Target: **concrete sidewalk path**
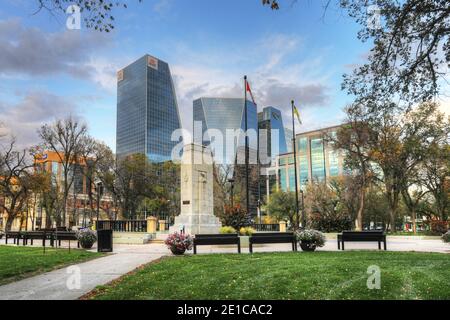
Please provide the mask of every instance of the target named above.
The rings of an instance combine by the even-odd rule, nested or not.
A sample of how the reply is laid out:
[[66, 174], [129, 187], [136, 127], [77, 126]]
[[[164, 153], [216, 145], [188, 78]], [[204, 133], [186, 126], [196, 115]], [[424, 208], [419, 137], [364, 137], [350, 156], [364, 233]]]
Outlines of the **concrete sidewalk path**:
[[[144, 264], [148, 263], [168, 254], [168, 250], [164, 246], [146, 245], [119, 245], [114, 248], [115, 252], [104, 257], [49, 272], [5, 285], [0, 286], [0, 300], [71, 300], [76, 299], [89, 292], [99, 285], [103, 285], [131, 271]], [[77, 266], [80, 273], [80, 287], [75, 289], [71, 288], [76, 281], [72, 281], [74, 276], [77, 271]]]

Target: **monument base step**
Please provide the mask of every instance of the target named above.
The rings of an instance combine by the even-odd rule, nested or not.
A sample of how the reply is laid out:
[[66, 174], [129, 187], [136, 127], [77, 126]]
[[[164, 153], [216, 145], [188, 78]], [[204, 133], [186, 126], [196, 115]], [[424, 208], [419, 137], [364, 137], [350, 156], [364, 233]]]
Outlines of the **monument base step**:
[[113, 232], [113, 243], [116, 244], [144, 244], [149, 243], [149, 241], [156, 238], [156, 234], [143, 233]]

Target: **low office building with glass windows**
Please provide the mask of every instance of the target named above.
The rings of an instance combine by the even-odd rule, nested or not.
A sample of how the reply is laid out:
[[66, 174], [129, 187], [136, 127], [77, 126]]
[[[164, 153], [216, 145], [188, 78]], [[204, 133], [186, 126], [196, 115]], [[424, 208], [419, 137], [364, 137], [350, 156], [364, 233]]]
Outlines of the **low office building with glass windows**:
[[[325, 139], [327, 135], [335, 135], [340, 126], [334, 126], [326, 128], [302, 133], [296, 135], [297, 176], [298, 186], [299, 190], [304, 190], [307, 184], [311, 182], [325, 182], [332, 178], [345, 174], [344, 167], [344, 156], [342, 152], [334, 150], [333, 146]], [[270, 197], [270, 192], [274, 190], [291, 191], [295, 191], [295, 177], [294, 156], [293, 151], [289, 153], [281, 154], [277, 159], [276, 165], [267, 170], [268, 174], [266, 180], [267, 191], [266, 195]]]

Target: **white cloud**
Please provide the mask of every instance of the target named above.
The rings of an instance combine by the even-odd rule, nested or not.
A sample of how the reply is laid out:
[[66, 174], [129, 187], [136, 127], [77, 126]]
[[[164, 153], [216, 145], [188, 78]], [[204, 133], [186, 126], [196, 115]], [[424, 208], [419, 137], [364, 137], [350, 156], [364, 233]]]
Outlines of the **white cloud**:
[[61, 32], [51, 33], [36, 28], [24, 26], [20, 19], [0, 20], [0, 40], [2, 51], [0, 58], [0, 76], [8, 78], [18, 78], [67, 74], [73, 77], [90, 80], [95, 82], [106, 88], [110, 88], [109, 76], [113, 74], [112, 65], [102, 60], [92, 58], [99, 51], [111, 45], [113, 39], [111, 35], [93, 31], [82, 32], [65, 30]]
[[315, 58], [305, 60], [299, 63], [290, 63], [290, 56], [301, 53], [302, 45], [301, 39], [293, 35], [275, 34], [248, 44], [238, 52], [221, 48], [223, 53], [217, 54], [192, 50], [184, 44], [179, 44], [175, 49], [176, 55], [173, 59], [181, 62], [172, 64], [171, 68], [175, 83], [180, 111], [184, 128], [191, 130], [192, 124], [192, 100], [205, 96], [234, 97], [243, 97], [243, 72], [247, 73], [259, 110], [268, 105], [277, 107], [283, 110], [286, 126], [289, 122], [290, 116], [290, 99], [295, 99], [300, 107], [307, 109], [325, 108], [329, 101], [329, 89], [328, 82], [331, 75], [329, 70], [323, 70], [322, 57], [317, 54]]
[[2, 132], [7, 133], [17, 138], [18, 144], [24, 147], [39, 143], [37, 131], [43, 124], [59, 119], [71, 116], [76, 118], [80, 118], [79, 113], [79, 109], [72, 99], [67, 97], [63, 97], [43, 91], [38, 92], [28, 92], [19, 96], [19, 101], [16, 103], [5, 103], [0, 101], [0, 113], [2, 116], [3, 127]]

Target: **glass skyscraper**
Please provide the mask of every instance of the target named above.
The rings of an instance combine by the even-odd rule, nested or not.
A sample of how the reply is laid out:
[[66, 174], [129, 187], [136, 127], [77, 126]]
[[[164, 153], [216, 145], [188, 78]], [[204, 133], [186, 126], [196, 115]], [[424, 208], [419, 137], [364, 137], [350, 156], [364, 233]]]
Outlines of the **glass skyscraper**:
[[[262, 112], [258, 113], [258, 121], [259, 129], [261, 130], [260, 135], [260, 142], [261, 160], [265, 160], [266, 156], [274, 160], [278, 155], [283, 154], [288, 152], [285, 130], [283, 123], [281, 111], [274, 107], [270, 106], [264, 108]], [[267, 130], [265, 135], [262, 130]], [[262, 163], [266, 164], [265, 161]]]
[[[195, 135], [199, 133], [194, 132], [194, 142], [208, 146], [209, 144], [213, 152], [214, 161], [218, 164], [223, 164], [231, 166], [232, 170], [229, 171], [229, 178], [234, 177], [236, 190], [240, 194], [241, 205], [245, 208], [246, 204], [245, 181], [245, 137], [241, 134], [236, 136], [235, 142], [231, 150], [227, 150], [227, 145], [226, 140], [231, 138], [230, 133], [239, 130], [245, 131], [245, 111], [244, 107], [245, 103], [243, 98], [199, 98], [193, 102], [193, 118], [194, 122], [201, 122], [202, 126], [201, 132], [202, 138], [198, 142]], [[252, 101], [247, 101], [247, 129], [253, 133], [249, 135], [249, 183], [250, 197], [249, 201], [251, 214], [256, 215], [257, 202], [259, 190], [258, 185], [259, 176], [257, 163], [257, 159], [258, 137], [257, 139], [258, 125], [257, 107]], [[222, 140], [222, 144], [215, 144], [220, 137]], [[219, 145], [223, 148], [218, 149]]]
[[[201, 141], [197, 141], [194, 136], [195, 143], [206, 145], [214, 144], [217, 139], [222, 138], [222, 150], [214, 150], [214, 160], [216, 163], [229, 164], [234, 164], [237, 156], [241, 164], [244, 160], [240, 151], [245, 145], [244, 135], [239, 135], [233, 150], [226, 150], [226, 139], [227, 135], [240, 129], [245, 131], [244, 103], [244, 99], [236, 98], [201, 98], [193, 101], [193, 118], [194, 122], [201, 122], [202, 128], [202, 137]], [[255, 136], [249, 135], [249, 141], [250, 157], [255, 157], [258, 144], [256, 135], [258, 127], [257, 114], [257, 106], [250, 101], [247, 101], [247, 128], [255, 133]], [[222, 137], [215, 136], [214, 131], [222, 135]], [[252, 158], [249, 162], [256, 162], [256, 158]]]
[[118, 72], [117, 113], [116, 154], [121, 157], [138, 153], [145, 154], [153, 162], [159, 163], [170, 160], [173, 147], [178, 143], [170, 140], [173, 131], [180, 128], [180, 119], [175, 91], [169, 65], [165, 62], [149, 55], [145, 55], [128, 66]]

